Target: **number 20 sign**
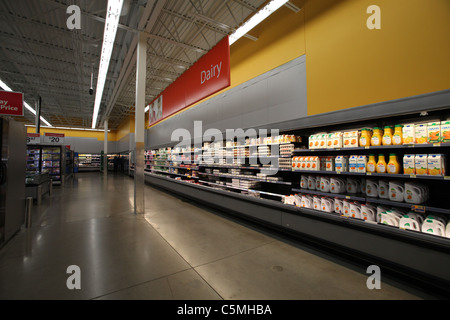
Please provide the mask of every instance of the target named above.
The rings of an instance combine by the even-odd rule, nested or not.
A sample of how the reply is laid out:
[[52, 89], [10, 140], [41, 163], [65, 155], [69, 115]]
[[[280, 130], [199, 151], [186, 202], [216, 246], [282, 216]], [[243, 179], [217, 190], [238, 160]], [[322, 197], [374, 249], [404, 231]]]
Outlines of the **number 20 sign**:
[[65, 136], [64, 134], [50, 133], [45, 133], [42, 143], [45, 144], [59, 145], [64, 144]]

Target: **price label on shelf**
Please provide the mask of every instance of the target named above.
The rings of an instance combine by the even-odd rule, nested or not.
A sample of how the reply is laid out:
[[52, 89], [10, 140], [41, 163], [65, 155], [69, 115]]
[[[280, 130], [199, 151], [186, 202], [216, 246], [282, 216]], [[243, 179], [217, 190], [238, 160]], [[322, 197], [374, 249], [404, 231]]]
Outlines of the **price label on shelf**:
[[444, 176], [444, 180], [450, 180], [450, 176]]
[[43, 144], [57, 145], [61, 145], [64, 144], [65, 140], [65, 136], [64, 134], [52, 133], [45, 133], [43, 138], [42, 141]]
[[40, 144], [41, 142], [41, 137], [40, 133], [27, 133], [27, 144], [32, 145], [36, 144]]
[[424, 206], [417, 205], [413, 205], [411, 208], [412, 211], [419, 213], [425, 213], [426, 211], [426, 207]]
[[414, 174], [411, 174], [410, 177], [411, 178], [415, 178], [418, 177]]

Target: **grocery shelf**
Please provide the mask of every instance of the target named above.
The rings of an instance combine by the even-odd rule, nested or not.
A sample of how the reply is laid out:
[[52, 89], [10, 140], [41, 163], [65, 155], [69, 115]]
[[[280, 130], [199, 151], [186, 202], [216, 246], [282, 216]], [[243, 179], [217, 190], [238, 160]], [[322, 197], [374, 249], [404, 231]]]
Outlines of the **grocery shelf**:
[[331, 148], [309, 149], [294, 149], [293, 152], [298, 153], [324, 152], [334, 152], [362, 150], [381, 150], [400, 149], [398, 150], [405, 149], [429, 148], [440, 147], [444, 147], [442, 148], [450, 147], [450, 143], [429, 143], [425, 144], [415, 144], [393, 145], [372, 146], [360, 147], [353, 147]]
[[281, 181], [272, 181], [265, 179], [249, 177], [249, 176], [232, 175], [226, 174], [215, 174], [199, 172], [199, 175], [206, 175], [219, 177], [230, 178], [245, 180], [257, 181], [262, 182], [272, 183], [279, 184], [289, 185], [293, 184], [291, 182]]
[[322, 196], [326, 196], [329, 197], [347, 199], [357, 201], [362, 201], [362, 202], [366, 201], [366, 197], [363, 195], [343, 194], [331, 193], [323, 192], [315, 190], [307, 189], [302, 189], [292, 188], [292, 191], [301, 193], [314, 194]]
[[384, 199], [367, 197], [365, 200], [368, 202], [390, 206], [395, 206], [400, 207], [407, 208], [413, 211], [421, 213], [432, 212], [437, 213], [450, 214], [450, 209], [440, 208], [435, 207], [424, 204], [414, 204], [403, 202], [392, 201]]

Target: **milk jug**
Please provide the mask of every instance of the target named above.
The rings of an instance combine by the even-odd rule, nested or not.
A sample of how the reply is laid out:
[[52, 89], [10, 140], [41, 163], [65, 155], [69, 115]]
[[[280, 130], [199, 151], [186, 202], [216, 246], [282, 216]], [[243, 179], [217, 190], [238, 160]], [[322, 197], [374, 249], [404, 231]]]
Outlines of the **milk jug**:
[[374, 198], [378, 197], [378, 184], [375, 180], [367, 179], [366, 182], [366, 195], [369, 197], [374, 197]]
[[376, 208], [368, 203], [364, 204], [361, 204], [361, 217], [362, 219], [367, 221], [371, 221], [375, 222], [376, 220]]
[[389, 198], [391, 201], [402, 202], [403, 202], [404, 198], [404, 187], [402, 183], [400, 182], [394, 181], [390, 181], [389, 184]]

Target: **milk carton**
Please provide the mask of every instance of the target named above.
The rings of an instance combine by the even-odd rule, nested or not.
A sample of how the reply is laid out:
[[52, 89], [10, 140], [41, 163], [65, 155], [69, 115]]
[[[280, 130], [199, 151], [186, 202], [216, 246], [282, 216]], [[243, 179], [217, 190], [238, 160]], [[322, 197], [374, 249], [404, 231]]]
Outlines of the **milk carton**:
[[428, 169], [428, 158], [427, 154], [418, 154], [416, 155], [415, 156], [415, 166], [416, 174], [421, 175], [427, 175]]
[[325, 133], [319, 135], [319, 144], [318, 148], [322, 149], [327, 147], [327, 134]]
[[335, 160], [335, 171], [338, 172], [347, 172], [348, 170], [348, 156], [337, 156]]
[[352, 131], [344, 132], [343, 137], [343, 143], [344, 147], [358, 147], [359, 145], [359, 131], [355, 130], [357, 131]]
[[335, 133], [328, 133], [327, 136], [327, 140], [326, 147], [329, 148], [333, 148], [333, 145]]
[[441, 125], [440, 123], [441, 129], [441, 142], [446, 143], [450, 142], [450, 120], [445, 120], [447, 121], [441, 121]]
[[333, 137], [333, 143], [332, 147], [335, 148], [342, 148], [343, 146], [343, 133], [341, 132], [334, 132]]
[[426, 124], [416, 124], [415, 127], [415, 140], [416, 144], [424, 144], [428, 143], [428, 125]]
[[364, 173], [366, 172], [367, 162], [367, 156], [365, 155], [359, 155], [357, 161], [357, 172]]
[[415, 155], [413, 154], [405, 154], [403, 158], [403, 162], [404, 174], [408, 174], [413, 175], [416, 173], [415, 166]]
[[325, 171], [334, 171], [335, 169], [335, 164], [334, 157], [332, 156], [327, 156], [325, 160]]
[[436, 176], [445, 175], [445, 159], [443, 154], [429, 154], [428, 157], [427, 163], [428, 171], [428, 175]]
[[349, 172], [357, 172], [357, 164], [358, 156], [355, 155], [351, 155], [349, 159]]
[[435, 122], [432, 122], [428, 123], [427, 130], [427, 135], [428, 143], [437, 143], [441, 141], [440, 134], [441, 130], [441, 126], [439, 121]]
[[415, 124], [407, 124], [403, 126], [402, 130], [403, 140], [403, 144], [415, 144]]
[[310, 162], [311, 160], [311, 169], [312, 171], [316, 171], [320, 170], [320, 160], [319, 156], [314, 156], [309, 158], [311, 158]]
[[309, 149], [313, 149], [315, 148], [314, 145], [316, 137], [316, 135], [310, 135], [309, 138]]

